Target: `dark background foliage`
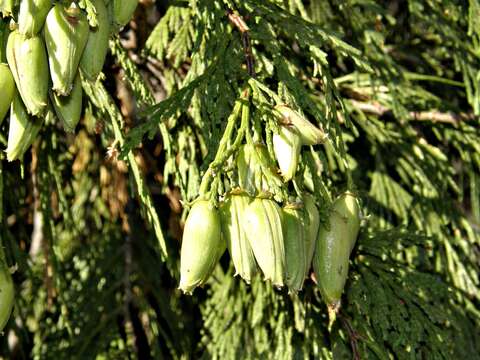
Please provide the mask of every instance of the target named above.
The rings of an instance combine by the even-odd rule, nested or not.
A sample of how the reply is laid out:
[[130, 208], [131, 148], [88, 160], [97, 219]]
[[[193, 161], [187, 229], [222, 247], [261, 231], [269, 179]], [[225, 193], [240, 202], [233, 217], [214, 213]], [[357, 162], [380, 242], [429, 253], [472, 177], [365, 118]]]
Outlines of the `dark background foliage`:
[[[84, 82], [84, 116], [75, 134], [66, 134], [58, 123], [47, 124], [22, 162], [1, 162], [0, 180], [2, 212], [1, 237], [16, 284], [15, 311], [0, 340], [0, 355], [6, 358], [66, 359], [179, 358], [396, 358], [403, 359], [478, 358], [480, 351], [479, 255], [480, 192], [480, 2], [443, 0], [369, 1], [193, 0], [189, 1], [142, 1], [129, 25], [112, 40], [102, 82]], [[269, 115], [274, 104], [288, 102], [329, 132], [330, 144], [303, 149], [302, 162], [310, 175], [323, 215], [333, 197], [352, 184], [361, 197], [365, 217], [355, 249], [340, 316], [329, 332], [327, 312], [312, 278], [298, 296], [271, 287], [258, 277], [249, 285], [234, 276], [227, 253], [206, 286], [188, 297], [177, 289], [182, 224], [190, 201], [197, 197], [202, 176], [214, 158], [233, 105], [245, 88], [250, 89], [250, 115], [263, 130], [268, 144], [272, 126]], [[219, 194], [233, 182], [227, 162], [219, 176]], [[249, 30], [232, 21], [229, 10], [243, 19]], [[1, 127], [2, 144], [6, 138], [8, 120]]]

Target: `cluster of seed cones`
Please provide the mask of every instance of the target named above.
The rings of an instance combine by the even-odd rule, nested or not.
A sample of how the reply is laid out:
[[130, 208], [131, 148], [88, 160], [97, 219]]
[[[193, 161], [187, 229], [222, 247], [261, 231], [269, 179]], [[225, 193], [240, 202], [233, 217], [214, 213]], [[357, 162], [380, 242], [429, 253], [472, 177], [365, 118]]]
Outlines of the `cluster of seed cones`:
[[305, 193], [301, 202], [290, 203], [282, 207], [272, 198], [251, 197], [240, 191], [234, 191], [224, 198], [217, 209], [206, 200], [198, 200], [194, 203], [186, 221], [183, 238], [181, 257], [181, 274], [180, 287], [184, 292], [191, 293], [195, 287], [204, 285], [227, 247], [237, 274], [249, 283], [256, 273], [261, 272], [264, 279], [269, 281], [278, 288], [285, 286], [292, 292], [300, 291], [312, 265], [322, 292], [329, 304], [339, 300], [347, 277], [349, 257], [358, 234], [360, 222], [359, 205], [356, 197], [350, 192], [343, 193], [333, 203], [327, 221], [320, 222], [320, 217], [313, 195]]
[[273, 173], [280, 173], [279, 186], [286, 184], [295, 177], [300, 157], [301, 146], [319, 144], [325, 140], [324, 133], [290, 108], [282, 105], [275, 108], [281, 115], [278, 132], [274, 134], [273, 143], [278, 168], [268, 175], [269, 167], [269, 154], [265, 145], [248, 143], [241, 146], [235, 159], [239, 186], [214, 202], [201, 198], [194, 202], [185, 224], [181, 253], [181, 275], [179, 288], [187, 293], [204, 284], [227, 248], [235, 268], [236, 274], [249, 283], [256, 273], [260, 273], [263, 278], [277, 288], [286, 286], [290, 292], [296, 293], [301, 290], [312, 267], [325, 302], [332, 308], [338, 308], [339, 303], [348, 274], [349, 257], [356, 241], [360, 225], [360, 206], [357, 198], [351, 191], [344, 192], [333, 201], [325, 218], [321, 218], [317, 204], [318, 198], [306, 190], [293, 201], [279, 203], [271, 194], [268, 177], [277, 179]]
[[0, 13], [5, 17], [11, 17], [10, 29], [0, 29], [0, 86], [2, 93], [0, 100], [0, 124], [10, 110], [10, 119], [7, 152], [8, 161], [12, 161], [21, 157], [34, 141], [45, 119], [52, 120], [59, 118], [67, 131], [74, 131], [81, 117], [83, 94], [81, 76], [90, 80], [97, 79], [103, 67], [107, 53], [109, 37], [128, 22], [138, 4], [138, 0], [127, 1], [123, 0], [89, 0], [96, 12], [95, 23], [91, 26], [84, 11], [73, 1], [68, 5], [58, 1], [53, 5], [51, 0], [22, 0], [18, 8], [14, 6], [15, 1], [0, 1]]

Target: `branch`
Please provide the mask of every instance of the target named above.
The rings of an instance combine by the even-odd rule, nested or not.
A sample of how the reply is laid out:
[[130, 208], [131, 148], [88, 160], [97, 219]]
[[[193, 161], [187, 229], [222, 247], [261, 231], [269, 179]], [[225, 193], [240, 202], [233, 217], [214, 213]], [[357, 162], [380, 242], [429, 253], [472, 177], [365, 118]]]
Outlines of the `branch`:
[[350, 341], [351, 348], [354, 360], [359, 360], [361, 359], [358, 347], [358, 340], [363, 340], [363, 337], [361, 336], [356, 332], [348, 318], [341, 313], [338, 313], [339, 317], [343, 326], [347, 332], [349, 337]]
[[[413, 111], [409, 112], [409, 119], [415, 121], [430, 121], [436, 123], [443, 123], [457, 125], [462, 121], [471, 121], [479, 118], [472, 113], [458, 113], [448, 112], [446, 113], [435, 110], [429, 111], [419, 111], [421, 112]], [[355, 100], [350, 100], [350, 102], [353, 106], [361, 111], [381, 116], [392, 114], [391, 109], [377, 102], [366, 103]]]
[[243, 47], [246, 60], [247, 69], [250, 76], [254, 78], [256, 77], [255, 70], [255, 60], [252, 51], [250, 36], [249, 32], [250, 30], [244, 19], [237, 13], [232, 10], [228, 8], [227, 11], [227, 16], [232, 25], [233, 26], [238, 29], [241, 34]]

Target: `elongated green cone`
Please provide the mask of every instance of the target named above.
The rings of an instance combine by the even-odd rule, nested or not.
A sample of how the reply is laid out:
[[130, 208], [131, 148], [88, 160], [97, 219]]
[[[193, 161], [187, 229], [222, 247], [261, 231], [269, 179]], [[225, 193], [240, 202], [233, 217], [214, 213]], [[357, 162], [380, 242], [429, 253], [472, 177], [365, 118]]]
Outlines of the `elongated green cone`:
[[256, 198], [245, 208], [244, 214], [245, 218], [245, 230], [251, 247], [254, 253], [255, 258], [265, 277], [265, 280], [270, 280], [273, 285], [280, 287], [284, 285], [285, 279], [285, 249], [282, 228], [282, 211], [275, 201], [266, 199]]
[[263, 179], [256, 179], [256, 177], [262, 177], [260, 164], [256, 157], [254, 153], [255, 151], [254, 146], [249, 144], [244, 144], [239, 150], [237, 160], [238, 178], [240, 187], [245, 190], [250, 194], [252, 194], [261, 189], [257, 189], [257, 184], [261, 183]]
[[307, 193], [303, 197], [303, 202], [304, 206], [303, 210], [305, 226], [305, 234], [306, 244], [305, 249], [306, 261], [305, 276], [308, 277], [311, 266], [316, 244], [318, 233], [319, 228], [320, 220], [319, 212], [315, 204], [313, 196]]
[[347, 191], [338, 197], [334, 204], [334, 209], [339, 213], [344, 215], [344, 220], [347, 225], [347, 233], [351, 235], [348, 238], [350, 246], [350, 252], [352, 251], [356, 243], [357, 238], [360, 227], [360, 206], [357, 197], [351, 192]]
[[8, 17], [12, 15], [13, 10], [15, 6], [16, 1], [14, 0], [0, 0], [0, 12], [3, 17]]
[[319, 128], [314, 125], [302, 116], [297, 112], [293, 110], [289, 107], [285, 105], [279, 105], [275, 107], [282, 115], [284, 124], [291, 125], [297, 129], [303, 145], [314, 145], [323, 143], [327, 137], [325, 133]]
[[197, 200], [192, 207], [185, 224], [181, 249], [180, 289], [184, 292], [190, 294], [196, 287], [204, 284], [212, 272], [226, 248], [225, 241], [222, 236], [220, 215], [216, 209], [211, 207], [208, 201], [201, 200]]
[[82, 97], [83, 93], [80, 75], [77, 75], [74, 84], [73, 88], [71, 92], [68, 96], [60, 96], [52, 92], [51, 97], [55, 112], [59, 118], [61, 120], [66, 131], [73, 132], [75, 128], [80, 120], [81, 113], [82, 109]]
[[[277, 171], [277, 167], [274, 161], [270, 156], [268, 150], [266, 146], [262, 144], [256, 144], [254, 148], [258, 159], [261, 163], [266, 165], [265, 171], [269, 172], [269, 179], [274, 182], [277, 187], [283, 187], [282, 179], [278, 176]], [[264, 173], [262, 171], [262, 177], [260, 182], [257, 178], [256, 181], [257, 190], [265, 192], [269, 192], [269, 188], [270, 186], [268, 182]]]
[[301, 141], [296, 129], [292, 127], [280, 126], [280, 130], [278, 134], [273, 134], [273, 142], [275, 155], [283, 178], [285, 182], [291, 180], [295, 175], [297, 169], [301, 148]]
[[251, 195], [258, 193], [270, 191], [269, 185], [265, 175], [262, 169], [262, 163], [267, 169], [271, 169], [275, 168], [275, 170], [270, 170], [270, 179], [276, 182], [276, 185], [280, 187], [283, 186], [282, 181], [276, 173], [276, 167], [269, 155], [266, 146], [262, 144], [254, 144], [256, 145], [244, 144], [239, 150], [237, 158], [237, 165], [239, 184], [241, 188]]
[[48, 98], [49, 74], [47, 56], [44, 43], [41, 37], [37, 36], [28, 38], [16, 31], [12, 31], [9, 36], [7, 46], [7, 60], [19, 92], [28, 112], [33, 115], [38, 115], [42, 114], [46, 107]]
[[356, 198], [353, 194], [346, 192], [336, 199], [334, 202], [328, 219], [330, 227], [328, 230], [324, 225], [320, 225], [320, 227], [313, 261], [314, 269], [320, 290], [325, 301], [331, 312], [336, 312], [340, 305], [340, 300], [348, 274], [349, 258], [359, 232], [360, 218], [360, 214], [358, 202]]
[[114, 0], [111, 1], [113, 9], [113, 19], [115, 27], [120, 28], [124, 27], [131, 19], [138, 5], [139, 0]]
[[68, 8], [60, 4], [55, 5], [50, 11], [47, 16], [44, 31], [50, 69], [51, 77], [53, 84], [53, 89], [58, 95], [67, 96], [71, 92], [82, 54], [87, 42], [89, 34], [89, 26], [85, 15], [73, 2], [72, 5]]
[[110, 30], [110, 21], [107, 9], [104, 0], [92, 0], [96, 10], [97, 20], [97, 26], [90, 29], [89, 37], [80, 62], [80, 67], [84, 73], [89, 79], [94, 80], [96, 79], [102, 70], [108, 50], [108, 45]]
[[246, 144], [240, 147], [238, 153], [237, 159], [236, 161], [238, 173], [238, 179], [240, 187], [250, 193], [253, 193], [254, 188], [253, 177], [254, 172], [250, 164], [251, 162], [251, 157], [252, 151], [251, 146]]
[[13, 161], [19, 159], [28, 149], [34, 141], [40, 130], [42, 122], [28, 115], [24, 105], [18, 93], [16, 93], [11, 107], [8, 140], [7, 148], [6, 152], [8, 161]]
[[46, 17], [52, 6], [52, 0], [23, 0], [20, 2], [20, 6], [18, 18], [18, 29], [20, 33], [28, 37], [31, 37], [37, 35], [45, 24]]
[[244, 224], [244, 211], [248, 204], [249, 197], [243, 195], [230, 195], [225, 201], [220, 209], [223, 233], [225, 237], [230, 254], [236, 270], [236, 275], [240, 275], [249, 284], [252, 277], [257, 271], [257, 267], [253, 252], [247, 237]]
[[0, 63], [0, 87], [1, 91], [0, 102], [0, 124], [2, 123], [7, 113], [10, 108], [11, 103], [12, 103], [15, 92], [15, 84], [14, 79], [10, 70], [7, 64]]
[[0, 334], [4, 328], [10, 317], [13, 306], [14, 300], [14, 286], [12, 278], [6, 262], [4, 251], [0, 241]]
[[286, 262], [286, 282], [290, 291], [296, 293], [302, 289], [305, 277], [306, 258], [305, 251], [306, 244], [305, 239], [305, 227], [303, 211], [299, 210], [294, 207], [286, 206], [283, 210], [283, 227], [285, 244]]

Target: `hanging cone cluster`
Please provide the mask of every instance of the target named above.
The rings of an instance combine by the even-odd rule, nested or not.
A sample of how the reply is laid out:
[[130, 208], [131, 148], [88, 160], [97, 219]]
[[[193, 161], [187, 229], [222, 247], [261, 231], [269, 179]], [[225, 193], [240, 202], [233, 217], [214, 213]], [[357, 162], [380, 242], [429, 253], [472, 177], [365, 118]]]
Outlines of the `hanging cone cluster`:
[[[213, 194], [204, 190], [213, 203], [218, 203], [218, 211], [205, 200], [196, 200], [187, 218], [182, 242], [180, 289], [189, 294], [198, 286], [205, 284], [214, 267], [221, 257], [226, 245], [235, 269], [235, 276], [240, 276], [249, 284], [257, 273], [277, 288], [286, 287], [291, 294], [301, 291], [313, 265], [316, 280], [321, 294], [331, 312], [337, 311], [348, 274], [349, 257], [354, 247], [360, 227], [360, 206], [357, 198], [352, 192], [345, 192], [336, 199], [330, 207], [324, 206], [325, 217], [321, 218], [316, 197], [297, 185], [308, 181], [297, 176], [298, 165], [300, 161], [302, 146], [313, 146], [327, 141], [325, 133], [287, 105], [279, 105], [273, 110], [277, 117], [278, 132], [272, 134], [273, 153], [278, 163], [278, 168], [264, 143], [253, 142], [253, 136], [246, 137], [248, 143], [239, 145], [233, 163], [229, 163], [229, 169], [234, 169], [238, 186], [215, 198]], [[288, 188], [289, 182], [295, 190], [295, 196], [279, 198], [276, 190]], [[242, 112], [242, 120], [247, 112]]]
[[10, 111], [10, 117], [7, 153], [8, 160], [12, 161], [21, 158], [34, 141], [40, 130], [44, 119], [56, 115], [63, 125], [66, 131], [73, 132], [81, 118], [83, 92], [80, 73], [90, 80], [96, 80], [101, 72], [107, 55], [109, 36], [130, 20], [139, 1], [119, 1], [91, 0], [96, 16], [95, 26], [89, 26], [86, 12], [79, 7], [78, 1], [62, 2], [53, 2], [49, 0], [0, 0], [0, 14], [4, 17], [13, 17], [18, 23], [11, 21], [11, 29], [0, 28], [0, 87], [2, 94], [0, 101], [0, 125]]
[[329, 306], [338, 307], [348, 273], [348, 261], [358, 235], [360, 223], [360, 210], [357, 198], [350, 192], [344, 193], [334, 201], [328, 218], [321, 224], [319, 212], [312, 195], [305, 192], [302, 202], [288, 204], [282, 208], [275, 200], [259, 197], [251, 197], [244, 192], [236, 190], [225, 197], [218, 210], [214, 208], [205, 200], [196, 200], [186, 220], [181, 253], [181, 277], [179, 289], [191, 294], [195, 287], [204, 285], [227, 246], [236, 271], [235, 273], [249, 283], [254, 275], [259, 272], [263, 273], [264, 280], [269, 281], [277, 288], [287, 286], [290, 292], [297, 292], [301, 290], [313, 263], [314, 270], [322, 295]]
[[187, 218], [184, 230], [181, 253], [181, 276], [179, 288], [186, 293], [192, 293], [195, 287], [204, 285], [227, 246], [237, 274], [249, 283], [259, 268], [267, 280], [277, 287], [287, 286], [293, 293], [301, 290], [310, 268], [314, 250], [320, 238], [317, 234], [319, 227], [319, 215], [312, 196], [307, 194], [303, 204], [290, 204], [282, 209], [274, 200], [263, 198], [252, 198], [242, 193], [234, 192], [226, 197], [219, 210], [213, 208], [206, 200], [196, 200]]

